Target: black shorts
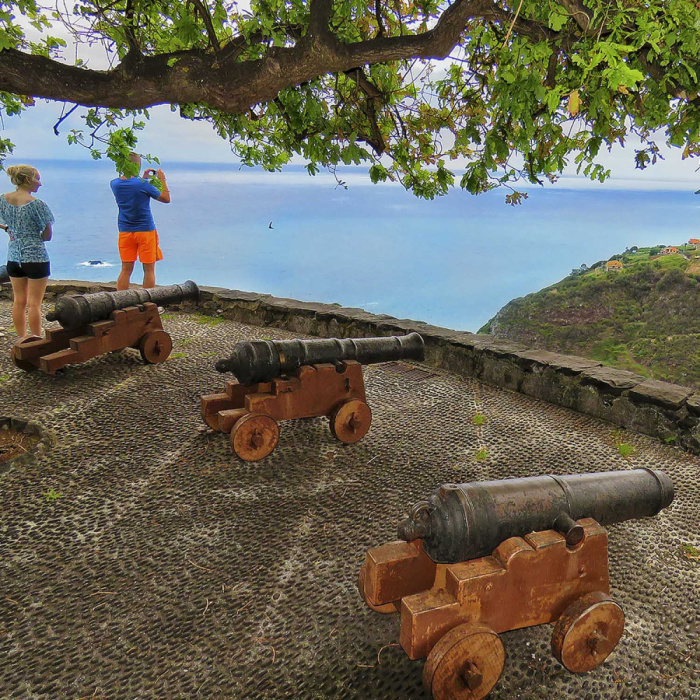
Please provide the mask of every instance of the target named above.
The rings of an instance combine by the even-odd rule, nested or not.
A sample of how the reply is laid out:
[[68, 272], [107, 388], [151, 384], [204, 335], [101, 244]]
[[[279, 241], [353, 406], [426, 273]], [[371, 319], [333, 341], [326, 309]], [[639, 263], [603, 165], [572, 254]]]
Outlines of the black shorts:
[[46, 278], [50, 276], [50, 262], [33, 262], [19, 263], [12, 261], [7, 261], [7, 273], [9, 277], [19, 278], [40, 279]]

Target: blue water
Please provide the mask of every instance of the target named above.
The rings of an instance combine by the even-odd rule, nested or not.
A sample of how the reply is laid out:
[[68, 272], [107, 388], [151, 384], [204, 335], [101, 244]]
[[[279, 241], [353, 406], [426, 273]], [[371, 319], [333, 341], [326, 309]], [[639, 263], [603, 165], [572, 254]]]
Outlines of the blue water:
[[[632, 245], [678, 244], [698, 235], [698, 200], [689, 193], [548, 189], [536, 189], [522, 207], [505, 206], [500, 190], [477, 197], [458, 191], [434, 201], [418, 200], [398, 186], [374, 186], [350, 173], [348, 190], [338, 186], [330, 176], [311, 178], [299, 169], [270, 174], [219, 164], [174, 164], [165, 169], [173, 200], [170, 205], [151, 204], [165, 257], [157, 266], [157, 283], [166, 284], [192, 279], [197, 283], [355, 307], [474, 332], [510, 300], [538, 290], [565, 277], [575, 267], [606, 259]], [[115, 280], [119, 269], [116, 226], [117, 211], [108, 182], [115, 174], [109, 162], [75, 161], [35, 161], [44, 184], [38, 195], [48, 203], [56, 217], [53, 240], [49, 244], [53, 279]], [[132, 281], [142, 281], [138, 263]], [[92, 266], [84, 263], [99, 260], [106, 265]]]

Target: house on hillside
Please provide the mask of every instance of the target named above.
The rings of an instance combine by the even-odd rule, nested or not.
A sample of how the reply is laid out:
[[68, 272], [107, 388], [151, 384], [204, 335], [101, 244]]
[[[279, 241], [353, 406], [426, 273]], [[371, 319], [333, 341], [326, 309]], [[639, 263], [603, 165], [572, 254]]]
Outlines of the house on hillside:
[[678, 248], [674, 246], [669, 246], [665, 248], [664, 248], [660, 251], [660, 255], [667, 255], [678, 254]]
[[618, 260], [609, 260], [606, 264], [606, 272], [613, 271], [619, 271], [623, 269], [623, 264]]
[[693, 238], [689, 239], [688, 244], [694, 246], [695, 249], [700, 250], [700, 239], [696, 238]]

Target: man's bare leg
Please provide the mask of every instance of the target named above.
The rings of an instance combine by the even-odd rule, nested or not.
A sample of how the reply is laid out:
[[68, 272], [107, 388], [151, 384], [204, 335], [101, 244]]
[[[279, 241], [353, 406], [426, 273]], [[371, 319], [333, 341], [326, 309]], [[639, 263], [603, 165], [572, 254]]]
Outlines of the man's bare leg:
[[117, 281], [117, 290], [125, 290], [129, 289], [130, 277], [133, 271], [134, 266], [134, 262], [122, 262], [122, 266], [120, 274]]
[[143, 288], [151, 288], [155, 287], [155, 263], [142, 263], [143, 267], [144, 276], [143, 281]]

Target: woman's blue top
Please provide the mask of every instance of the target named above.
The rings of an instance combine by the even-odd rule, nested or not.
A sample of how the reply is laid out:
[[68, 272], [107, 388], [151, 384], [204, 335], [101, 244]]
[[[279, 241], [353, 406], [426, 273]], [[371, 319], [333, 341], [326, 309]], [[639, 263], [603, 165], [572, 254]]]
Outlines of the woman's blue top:
[[2, 194], [0, 200], [0, 221], [8, 226], [10, 237], [7, 260], [18, 263], [39, 262], [50, 262], [41, 234], [49, 223], [54, 223], [54, 217], [48, 206], [41, 200], [35, 199], [23, 205], [11, 205]]

